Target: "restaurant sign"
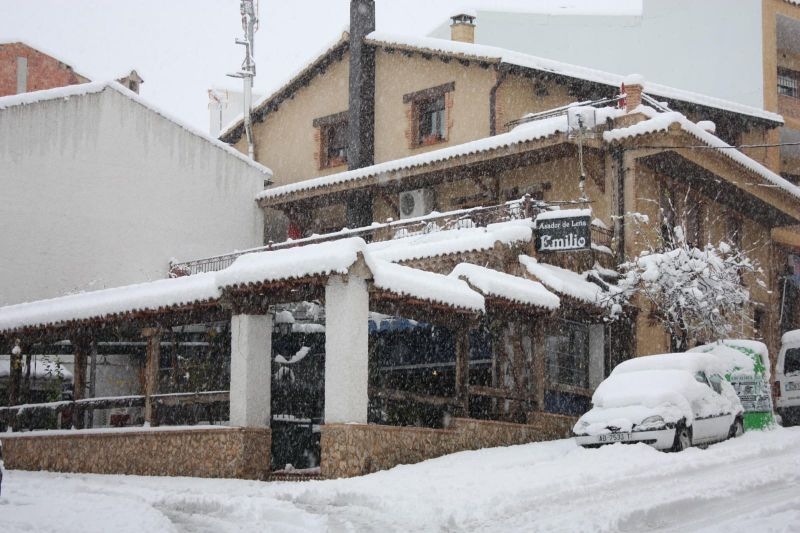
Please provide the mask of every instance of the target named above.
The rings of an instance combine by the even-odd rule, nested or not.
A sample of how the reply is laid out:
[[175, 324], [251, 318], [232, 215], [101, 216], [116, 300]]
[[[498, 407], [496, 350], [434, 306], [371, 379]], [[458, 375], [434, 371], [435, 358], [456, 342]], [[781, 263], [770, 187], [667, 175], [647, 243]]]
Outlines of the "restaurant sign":
[[590, 249], [590, 216], [572, 216], [570, 217], [537, 219], [536, 226], [537, 235], [536, 240], [536, 251], [543, 252], [586, 250]]

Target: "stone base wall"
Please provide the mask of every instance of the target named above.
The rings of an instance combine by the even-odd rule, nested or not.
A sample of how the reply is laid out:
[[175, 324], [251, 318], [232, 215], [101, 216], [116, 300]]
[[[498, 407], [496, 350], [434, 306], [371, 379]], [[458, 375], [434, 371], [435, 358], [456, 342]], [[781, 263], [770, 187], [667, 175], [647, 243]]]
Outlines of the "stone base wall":
[[211, 428], [185, 429], [153, 428], [148, 430], [72, 431], [38, 432], [31, 434], [1, 434], [0, 439], [5, 467], [11, 469], [85, 473], [259, 479], [265, 479], [270, 470], [271, 434], [270, 429], [240, 428]]
[[529, 417], [530, 424], [521, 424], [458, 418], [452, 419], [448, 429], [436, 429], [375, 425], [345, 424], [327, 424], [322, 426], [321, 441], [321, 476], [326, 479], [357, 476], [394, 467], [400, 464], [409, 464], [459, 451], [527, 443], [568, 437], [576, 418], [542, 413], [536, 413]]

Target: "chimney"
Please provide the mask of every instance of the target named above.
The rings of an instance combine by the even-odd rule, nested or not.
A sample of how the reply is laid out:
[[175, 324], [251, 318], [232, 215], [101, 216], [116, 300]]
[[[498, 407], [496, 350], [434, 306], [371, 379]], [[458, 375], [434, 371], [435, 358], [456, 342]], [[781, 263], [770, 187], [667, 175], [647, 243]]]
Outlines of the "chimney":
[[626, 77], [623, 83], [623, 91], [626, 95], [625, 102], [626, 112], [629, 113], [633, 112], [638, 106], [642, 104], [642, 95], [644, 83], [644, 79], [641, 75], [633, 74]]
[[129, 74], [123, 77], [115, 80], [130, 90], [138, 94], [140, 86], [144, 81], [138, 74], [134, 69]]
[[24, 93], [28, 91], [28, 62], [27, 57], [20, 56], [16, 58], [17, 62], [17, 72], [16, 70], [17, 78], [17, 88], [16, 90], [17, 94]]
[[468, 43], [475, 43], [475, 16], [461, 13], [451, 17], [451, 40]]
[[[375, 48], [365, 45], [364, 41], [367, 35], [375, 30], [375, 0], [351, 0], [350, 11], [350, 25], [349, 102], [347, 145], [348, 169], [362, 168], [374, 164], [375, 65]], [[372, 221], [372, 200], [367, 194], [352, 194], [347, 203], [347, 219], [350, 228], [370, 225]]]

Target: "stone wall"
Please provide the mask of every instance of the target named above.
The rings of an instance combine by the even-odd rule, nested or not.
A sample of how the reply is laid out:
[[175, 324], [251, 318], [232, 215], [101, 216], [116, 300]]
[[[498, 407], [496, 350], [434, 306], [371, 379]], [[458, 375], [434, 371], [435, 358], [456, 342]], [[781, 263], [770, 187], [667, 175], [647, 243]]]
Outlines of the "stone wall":
[[375, 425], [347, 424], [327, 424], [322, 426], [321, 443], [321, 476], [328, 479], [361, 475], [390, 468], [400, 464], [409, 464], [459, 451], [527, 443], [567, 437], [575, 421], [573, 417], [536, 412], [529, 417], [529, 424], [519, 424], [471, 419], [452, 419], [448, 429], [436, 429]]
[[166, 427], [143, 430], [139, 429], [35, 432], [36, 433], [3, 434], [0, 438], [5, 466], [9, 469], [88, 473], [264, 479], [270, 471], [271, 431], [267, 429], [212, 427], [176, 429]]

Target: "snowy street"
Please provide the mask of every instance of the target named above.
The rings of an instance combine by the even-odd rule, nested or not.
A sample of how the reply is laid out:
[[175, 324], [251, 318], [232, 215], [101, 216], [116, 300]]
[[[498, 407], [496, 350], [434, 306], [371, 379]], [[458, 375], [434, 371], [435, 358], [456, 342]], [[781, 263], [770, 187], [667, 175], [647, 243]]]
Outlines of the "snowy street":
[[644, 445], [618, 445], [583, 451], [568, 440], [464, 452], [359, 478], [301, 483], [267, 483], [231, 480], [57, 474], [40, 472], [6, 471], [0, 498], [0, 529], [5, 533], [28, 531], [91, 532], [269, 531], [276, 532], [329, 531], [714, 531], [737, 532], [800, 531], [800, 428], [779, 428], [773, 431], [748, 433], [737, 440], [675, 454], [660, 453]]

